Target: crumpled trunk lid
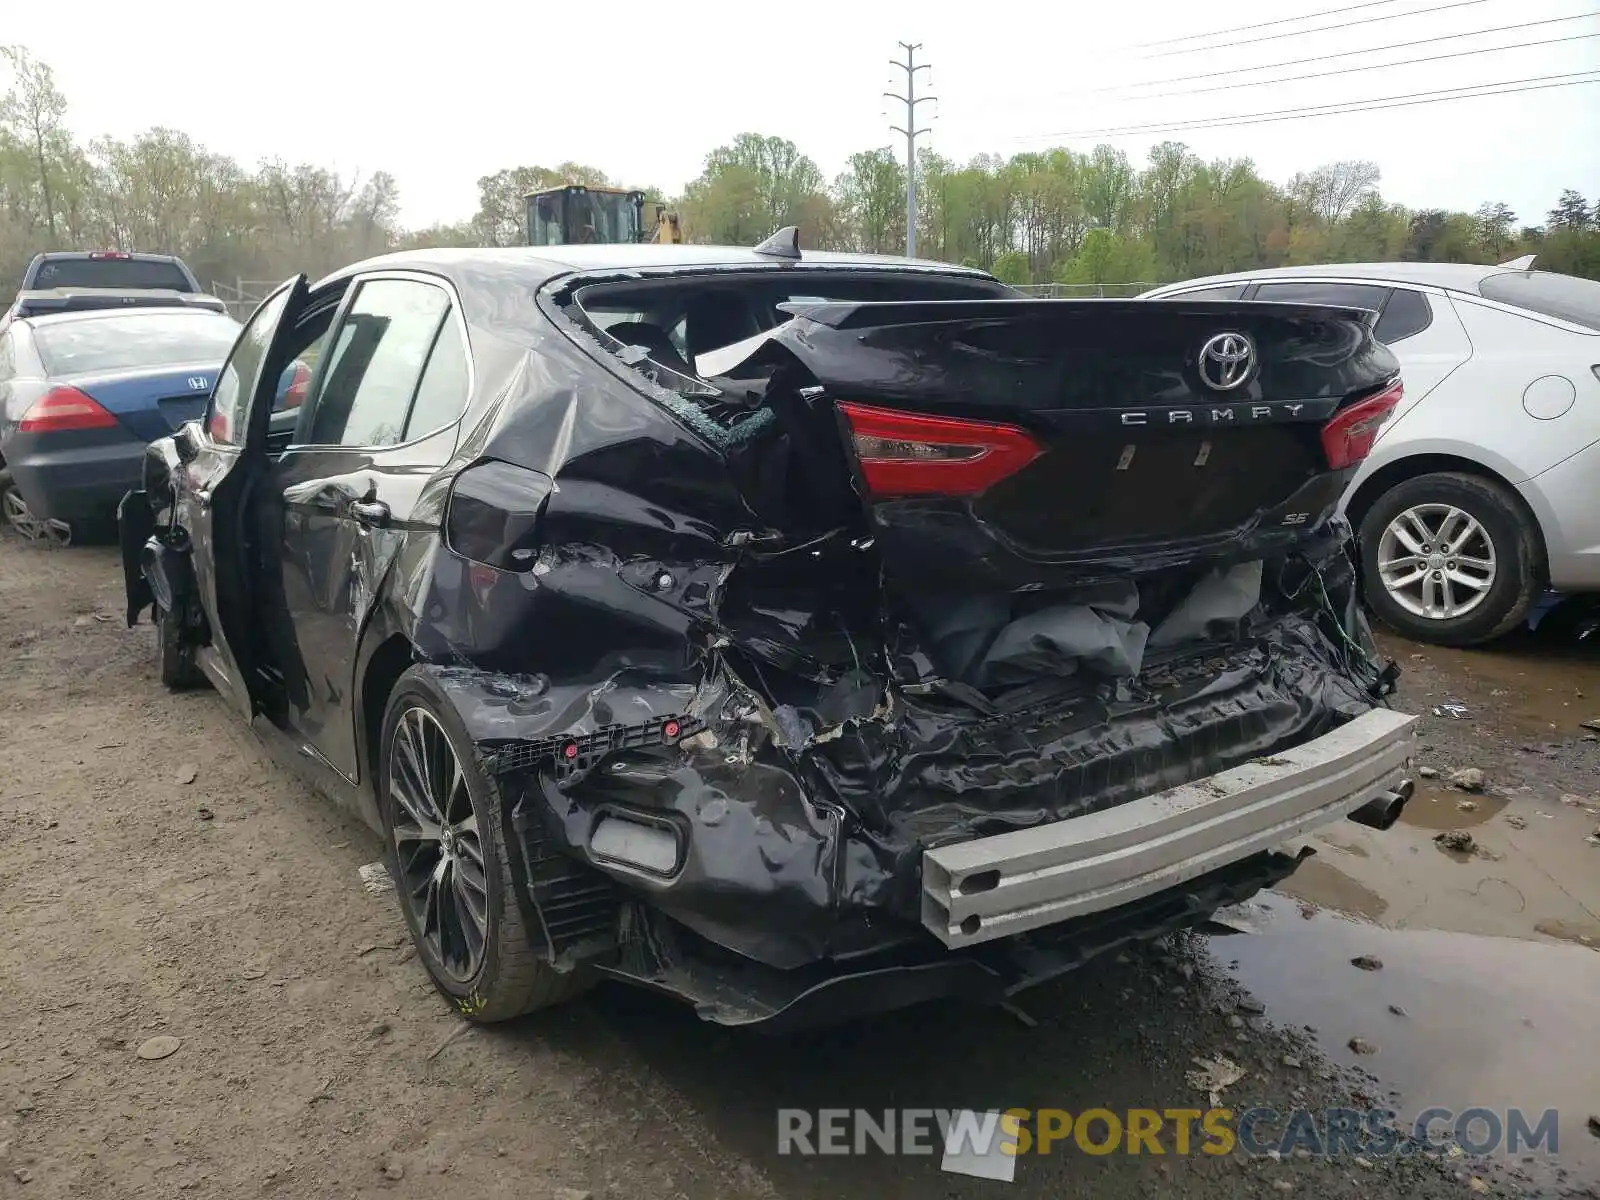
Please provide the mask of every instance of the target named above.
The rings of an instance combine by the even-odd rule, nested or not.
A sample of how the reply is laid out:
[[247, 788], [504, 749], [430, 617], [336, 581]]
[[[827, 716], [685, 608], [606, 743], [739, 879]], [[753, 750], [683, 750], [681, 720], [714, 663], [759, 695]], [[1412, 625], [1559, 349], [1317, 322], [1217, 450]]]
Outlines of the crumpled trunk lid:
[[831, 402], [889, 584], [903, 591], [967, 594], [1069, 585], [1203, 560], [1258, 558], [1289, 547], [1333, 513], [1351, 466], [1330, 464], [1323, 429], [1351, 406], [1384, 391], [1399, 375], [1396, 358], [1371, 335], [1372, 314], [1357, 310], [1279, 304], [1000, 300], [786, 305], [794, 319], [772, 335], [815, 377], [812, 405]]

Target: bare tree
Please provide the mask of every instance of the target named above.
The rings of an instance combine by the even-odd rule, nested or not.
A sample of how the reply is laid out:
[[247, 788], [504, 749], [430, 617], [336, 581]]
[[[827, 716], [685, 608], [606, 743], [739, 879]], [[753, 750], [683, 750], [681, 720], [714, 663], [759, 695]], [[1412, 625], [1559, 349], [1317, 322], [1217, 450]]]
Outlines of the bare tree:
[[52, 68], [38, 61], [22, 46], [0, 47], [0, 53], [12, 70], [15, 80], [0, 103], [0, 122], [10, 127], [18, 137], [31, 143], [38, 174], [45, 218], [53, 242], [57, 234], [55, 199], [52, 193], [48, 149], [61, 138], [67, 102], [55, 83]]
[[1319, 215], [1330, 224], [1341, 220], [1362, 197], [1375, 189], [1381, 178], [1381, 172], [1376, 163], [1360, 160], [1344, 160], [1319, 167], [1311, 174], [1312, 188]]

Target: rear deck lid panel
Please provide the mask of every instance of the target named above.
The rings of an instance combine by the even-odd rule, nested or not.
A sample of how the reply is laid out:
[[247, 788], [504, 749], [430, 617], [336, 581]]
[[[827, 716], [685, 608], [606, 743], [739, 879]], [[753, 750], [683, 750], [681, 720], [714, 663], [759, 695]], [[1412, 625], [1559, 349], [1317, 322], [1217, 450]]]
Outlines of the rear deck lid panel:
[[1214, 556], [1256, 557], [1281, 550], [1332, 514], [1349, 472], [1328, 457], [1322, 430], [1336, 415], [1394, 383], [1398, 361], [1372, 334], [1372, 315], [1362, 310], [1283, 304], [1002, 300], [784, 306], [795, 319], [774, 337], [807, 368], [839, 411], [841, 430], [882, 556], [895, 582], [944, 590], [1036, 588], [1077, 583], [1108, 570], [1153, 569]]
[[146, 442], [174, 433], [183, 423], [203, 416], [220, 367], [218, 362], [194, 364], [61, 377], [60, 382], [88, 395], [109, 412], [128, 433]]

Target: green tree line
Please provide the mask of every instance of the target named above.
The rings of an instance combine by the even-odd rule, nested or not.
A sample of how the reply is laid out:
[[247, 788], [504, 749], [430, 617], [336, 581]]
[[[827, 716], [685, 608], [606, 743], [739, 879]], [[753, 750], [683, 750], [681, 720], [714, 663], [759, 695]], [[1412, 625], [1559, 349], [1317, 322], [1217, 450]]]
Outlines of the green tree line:
[[[1367, 161], [1331, 162], [1278, 183], [1262, 178], [1249, 158], [1205, 161], [1180, 142], [1165, 142], [1140, 165], [1107, 144], [1085, 153], [1063, 148], [958, 163], [925, 149], [917, 163], [919, 255], [982, 267], [1011, 283], [1153, 284], [1229, 270], [1338, 261], [1497, 261], [1536, 251], [1543, 268], [1600, 278], [1600, 204], [1569, 188], [1540, 221], [1489, 200], [1472, 212], [1404, 208], [1381, 197], [1379, 168]], [[204, 281], [277, 280], [301, 270], [314, 275], [389, 249], [429, 245], [517, 245], [526, 241], [524, 194], [563, 182], [616, 183], [604, 170], [580, 163], [508, 167], [477, 180], [477, 211], [457, 223], [409, 230], [400, 226], [398, 185], [386, 171], [354, 179], [314, 164], [270, 160], [249, 168], [173, 129], [154, 128], [131, 139], [77, 140], [66, 125], [67, 104], [49, 67], [19, 47], [0, 47], [8, 89], [0, 100], [0, 278], [19, 278], [31, 255], [48, 248], [113, 248], [180, 253]], [[889, 148], [862, 150], [832, 179], [790, 139], [747, 132], [712, 150], [674, 204], [691, 241], [751, 245], [783, 225], [796, 224], [808, 248], [898, 253], [905, 242], [905, 166]]]

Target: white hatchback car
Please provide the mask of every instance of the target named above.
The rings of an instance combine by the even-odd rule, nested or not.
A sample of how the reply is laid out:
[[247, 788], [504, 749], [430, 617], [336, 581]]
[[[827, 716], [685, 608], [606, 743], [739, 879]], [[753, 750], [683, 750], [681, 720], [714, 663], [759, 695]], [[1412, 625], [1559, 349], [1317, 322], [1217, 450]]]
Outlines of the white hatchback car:
[[1188, 280], [1149, 291], [1144, 297], [1324, 303], [1378, 312], [1375, 333], [1401, 360], [1404, 397], [1344, 495], [1343, 507], [1359, 534], [1365, 594], [1375, 614], [1405, 635], [1444, 645], [1468, 645], [1497, 637], [1525, 618], [1545, 587], [1572, 594], [1600, 592], [1600, 281], [1532, 270], [1533, 256], [1495, 267], [1439, 263], [1348, 264], [1270, 269]]

